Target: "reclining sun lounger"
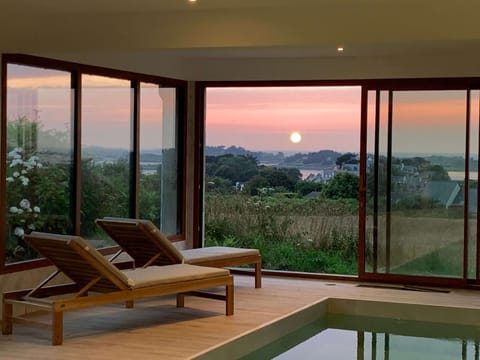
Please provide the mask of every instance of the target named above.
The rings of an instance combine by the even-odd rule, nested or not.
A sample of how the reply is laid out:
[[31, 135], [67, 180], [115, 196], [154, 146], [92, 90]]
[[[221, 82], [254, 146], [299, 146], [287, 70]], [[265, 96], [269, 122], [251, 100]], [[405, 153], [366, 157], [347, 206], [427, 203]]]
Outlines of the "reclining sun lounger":
[[248, 249], [218, 246], [183, 250], [178, 250], [154, 224], [148, 220], [105, 217], [107, 218], [97, 219], [96, 222], [125, 252], [131, 256], [135, 263], [135, 267], [143, 267], [151, 265], [162, 265], [180, 263], [185, 263], [204, 266], [223, 267], [233, 266], [245, 264], [255, 264], [255, 288], [261, 288], [261, 269], [262, 261], [260, 253], [257, 249]]
[[[13, 304], [29, 305], [52, 312], [52, 345], [58, 345], [63, 343], [63, 312], [76, 309], [120, 302], [124, 302], [132, 308], [134, 300], [169, 294], [177, 294], [177, 307], [184, 307], [184, 295], [188, 294], [226, 301], [226, 315], [232, 315], [234, 310], [233, 306], [234, 296], [233, 279], [228, 270], [185, 264], [178, 264], [163, 266], [153, 266], [123, 271], [119, 270], [86, 241], [80, 237], [34, 232], [24, 237], [26, 241], [41, 254], [50, 260], [59, 269], [33, 289], [7, 292], [3, 294], [3, 312], [2, 333], [6, 335], [11, 334], [13, 329]], [[45, 286], [61, 271], [74, 282], [69, 284]], [[225, 285], [225, 295], [216, 293], [205, 293], [197, 290], [216, 287]]]

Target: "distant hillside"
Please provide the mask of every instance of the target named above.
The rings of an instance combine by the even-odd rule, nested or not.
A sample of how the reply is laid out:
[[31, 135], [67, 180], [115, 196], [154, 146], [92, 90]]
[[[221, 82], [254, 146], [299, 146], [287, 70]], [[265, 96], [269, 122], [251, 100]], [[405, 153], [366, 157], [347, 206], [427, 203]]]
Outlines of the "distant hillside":
[[285, 157], [282, 152], [258, 152], [246, 150], [245, 148], [241, 147], [232, 146], [228, 147], [222, 146], [207, 146], [205, 152], [206, 156], [219, 156], [228, 154], [237, 155], [252, 156], [256, 158], [259, 163], [278, 163], [282, 161]]
[[343, 154], [330, 150], [321, 150], [317, 152], [303, 153], [297, 153], [288, 157], [282, 152], [273, 153], [267, 152], [258, 152], [250, 151], [241, 147], [232, 146], [228, 147], [223, 146], [209, 147], [207, 145], [206, 152], [206, 156], [219, 156], [228, 154], [237, 155], [252, 156], [256, 158], [259, 163], [266, 163], [279, 166], [280, 167], [291, 167], [309, 169], [320, 169], [335, 166], [336, 159]]
[[[128, 159], [129, 153], [128, 149], [116, 148], [108, 148], [97, 146], [85, 146], [82, 151], [84, 157], [90, 157], [97, 161], [111, 160], [114, 161], [122, 159]], [[149, 149], [147, 150], [142, 150], [140, 157], [140, 161], [143, 162], [162, 163], [162, 149]]]
[[95, 160], [110, 160], [127, 159], [129, 152], [127, 149], [117, 148], [108, 148], [97, 146], [84, 146], [82, 149], [83, 156], [91, 157]]
[[308, 168], [313, 169], [318, 168], [333, 167], [338, 157], [343, 154], [336, 152], [332, 150], [321, 150], [317, 152], [312, 152], [304, 154], [302, 153], [298, 153], [291, 156], [285, 158], [278, 166], [284, 166], [302, 168]]

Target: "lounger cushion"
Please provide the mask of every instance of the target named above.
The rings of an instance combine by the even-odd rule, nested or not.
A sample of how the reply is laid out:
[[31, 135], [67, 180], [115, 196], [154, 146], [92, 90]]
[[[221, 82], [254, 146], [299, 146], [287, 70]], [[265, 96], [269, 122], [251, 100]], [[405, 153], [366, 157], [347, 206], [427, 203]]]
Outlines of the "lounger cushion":
[[218, 260], [227, 259], [231, 259], [236, 257], [253, 256], [258, 256], [260, 252], [256, 249], [246, 249], [229, 247], [213, 246], [214, 247], [209, 247], [194, 249], [183, 250], [181, 251], [185, 259], [185, 262], [191, 264], [202, 263], [202, 262]]
[[129, 279], [129, 284], [132, 284], [132, 289], [136, 289], [150, 286], [161, 285], [172, 283], [186, 282], [198, 279], [202, 279], [228, 275], [230, 271], [220, 268], [215, 268], [184, 264], [172, 264], [174, 265], [152, 266], [145, 268], [140, 268], [129, 270], [124, 270], [123, 272]]

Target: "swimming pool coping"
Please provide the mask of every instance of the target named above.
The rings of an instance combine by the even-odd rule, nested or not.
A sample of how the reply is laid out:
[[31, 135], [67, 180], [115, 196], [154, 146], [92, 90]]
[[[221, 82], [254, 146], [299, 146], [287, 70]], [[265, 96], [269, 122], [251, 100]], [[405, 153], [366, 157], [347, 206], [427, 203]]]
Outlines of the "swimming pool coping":
[[413, 303], [332, 297], [323, 297], [317, 301], [307, 305], [232, 338], [209, 348], [195, 355], [190, 359], [204, 360], [235, 359], [246, 355], [313, 321], [313, 319], [325, 318], [330, 314], [359, 316], [383, 318], [392, 318], [398, 320], [411, 320], [423, 322], [432, 322], [444, 324], [478, 326], [480, 322], [480, 309], [472, 307], [460, 307], [441, 305], [432, 305]]

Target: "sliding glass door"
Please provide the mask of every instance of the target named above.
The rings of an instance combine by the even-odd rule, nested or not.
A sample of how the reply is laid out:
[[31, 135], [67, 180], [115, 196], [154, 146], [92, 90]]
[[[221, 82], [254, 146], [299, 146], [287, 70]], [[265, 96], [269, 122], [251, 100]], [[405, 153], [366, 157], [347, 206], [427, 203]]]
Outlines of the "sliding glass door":
[[478, 91], [456, 90], [374, 90], [368, 92], [366, 174], [366, 192], [365, 273], [370, 274], [409, 275], [425, 277], [437, 277], [466, 280], [467, 276], [476, 277], [477, 202], [478, 126]]

